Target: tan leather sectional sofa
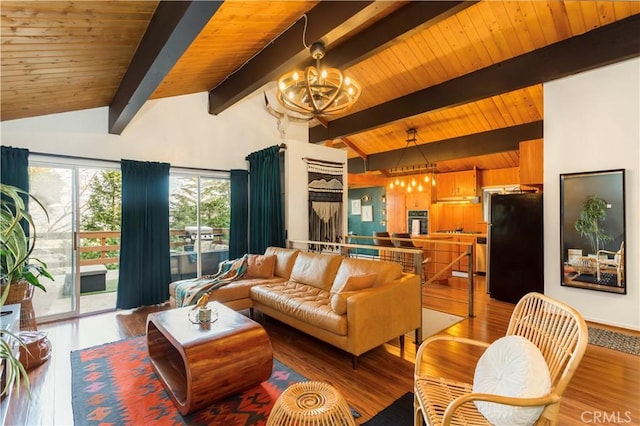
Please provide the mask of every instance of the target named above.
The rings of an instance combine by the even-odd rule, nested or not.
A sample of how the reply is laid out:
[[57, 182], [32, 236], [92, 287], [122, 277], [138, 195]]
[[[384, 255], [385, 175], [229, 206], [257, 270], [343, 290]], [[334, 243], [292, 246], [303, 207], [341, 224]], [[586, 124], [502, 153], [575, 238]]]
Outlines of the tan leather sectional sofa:
[[[214, 291], [209, 298], [237, 310], [250, 308], [259, 310], [263, 313], [354, 355], [354, 368], [358, 356], [390, 340], [400, 337], [402, 345], [404, 334], [421, 328], [421, 290], [419, 276], [403, 272], [398, 263], [364, 259], [346, 258], [339, 255], [315, 253], [269, 246], [261, 258], [275, 260], [272, 270], [267, 272], [249, 266], [247, 274], [241, 279]], [[172, 303], [175, 307], [173, 283], [170, 289]]]

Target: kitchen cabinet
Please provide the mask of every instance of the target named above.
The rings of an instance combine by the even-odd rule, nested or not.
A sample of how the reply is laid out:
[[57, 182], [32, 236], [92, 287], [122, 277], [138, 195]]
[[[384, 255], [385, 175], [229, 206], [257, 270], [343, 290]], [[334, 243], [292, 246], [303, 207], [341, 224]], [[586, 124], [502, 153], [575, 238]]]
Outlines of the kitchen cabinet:
[[420, 191], [413, 191], [409, 193], [406, 193], [406, 208], [411, 210], [415, 209], [420, 210], [428, 210], [430, 205], [430, 198], [427, 192], [423, 191], [419, 192]]
[[[459, 243], [464, 243], [456, 246], [456, 251], [454, 254], [454, 258], [458, 257], [467, 251], [469, 247], [467, 244], [475, 245], [476, 236], [471, 236], [462, 235], [455, 237], [455, 241]], [[453, 269], [463, 272], [468, 272], [469, 262], [469, 257], [465, 256], [457, 262]]]
[[437, 175], [436, 196], [438, 200], [445, 200], [454, 198], [473, 197], [477, 196], [477, 173], [475, 169], [466, 171], [443, 173]]
[[520, 142], [519, 146], [520, 152], [520, 184], [527, 185], [543, 185], [543, 140], [540, 139], [530, 141]]
[[[431, 279], [439, 272], [449, 265], [453, 258], [455, 245], [447, 243], [453, 241], [455, 237], [448, 235], [429, 235], [429, 242], [415, 238], [413, 241], [416, 246], [425, 249], [425, 258], [430, 258], [426, 265], [427, 279]], [[434, 281], [437, 283], [446, 284], [452, 275], [450, 267], [448, 268]]]

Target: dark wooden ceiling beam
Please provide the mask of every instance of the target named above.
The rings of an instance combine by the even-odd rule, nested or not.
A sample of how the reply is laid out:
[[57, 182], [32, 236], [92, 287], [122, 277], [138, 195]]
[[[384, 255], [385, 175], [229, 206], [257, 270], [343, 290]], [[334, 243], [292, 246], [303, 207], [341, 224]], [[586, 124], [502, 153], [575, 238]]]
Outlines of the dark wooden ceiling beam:
[[[543, 137], [543, 121], [537, 121], [529, 123], [499, 129], [420, 145], [419, 149], [415, 146], [410, 147], [403, 153], [404, 148], [377, 154], [370, 154], [364, 162], [362, 158], [353, 158], [348, 160], [348, 173], [362, 173], [366, 171], [393, 169], [397, 166], [402, 167], [425, 163], [422, 152], [430, 164], [458, 158], [471, 157], [507, 151], [518, 150], [520, 141], [539, 139]], [[402, 154], [402, 162], [398, 165], [398, 160]]]
[[[256, 90], [290, 69], [310, 60], [310, 54], [308, 49], [304, 48], [302, 41], [304, 22], [303, 18], [298, 21], [270, 43], [237, 71], [209, 92], [209, 105], [208, 110], [210, 114], [218, 114]], [[371, 6], [374, 2], [368, 1], [322, 1], [307, 13], [306, 43], [310, 44], [343, 25], [354, 16]]]
[[189, 46], [215, 13], [223, 2], [219, 1], [160, 1], [156, 10], [113, 99], [109, 107], [109, 133], [120, 134], [148, 99]]
[[474, 5], [478, 1], [413, 1], [397, 10], [384, 19], [355, 35], [347, 41], [331, 48], [323, 61], [324, 66], [330, 67], [345, 68], [362, 61], [374, 55], [380, 51], [401, 40], [408, 38], [430, 26], [434, 25], [470, 6]]
[[545, 47], [494, 65], [390, 101], [329, 122], [327, 127], [316, 126], [309, 130], [309, 142], [314, 143], [321, 142], [327, 139], [335, 139], [383, 126], [406, 118], [439, 109], [467, 103], [607, 65], [640, 55], [640, 15], [635, 15], [583, 34]]

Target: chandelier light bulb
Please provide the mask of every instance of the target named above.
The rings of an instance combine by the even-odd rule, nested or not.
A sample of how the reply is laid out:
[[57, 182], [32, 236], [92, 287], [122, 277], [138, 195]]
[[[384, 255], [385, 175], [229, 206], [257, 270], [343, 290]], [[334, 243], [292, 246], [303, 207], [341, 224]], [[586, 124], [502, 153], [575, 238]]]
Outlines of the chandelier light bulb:
[[421, 192], [423, 191], [423, 187], [421, 183], [419, 186], [418, 184], [418, 191]]
[[432, 186], [436, 186], [436, 182], [435, 179], [432, 179]]
[[[293, 75], [292, 76], [292, 77], [294, 81], [298, 81], [299, 79], [299, 75], [297, 71], [294, 71]], [[281, 81], [281, 85], [284, 85], [284, 82]]]
[[424, 179], [424, 180], [427, 184], [429, 181], [429, 177], [427, 174]]
[[389, 185], [389, 188], [392, 189], [393, 189], [395, 185], [394, 184], [392, 181]]
[[400, 180], [397, 178], [396, 177], [395, 183], [396, 185], [400, 185]]
[[412, 187], [410, 186], [407, 187], [407, 192], [412, 192]]
[[405, 185], [404, 181], [400, 181], [400, 186], [402, 187], [406, 186]]
[[417, 184], [415, 178], [412, 178], [411, 182], [411, 186], [415, 187]]

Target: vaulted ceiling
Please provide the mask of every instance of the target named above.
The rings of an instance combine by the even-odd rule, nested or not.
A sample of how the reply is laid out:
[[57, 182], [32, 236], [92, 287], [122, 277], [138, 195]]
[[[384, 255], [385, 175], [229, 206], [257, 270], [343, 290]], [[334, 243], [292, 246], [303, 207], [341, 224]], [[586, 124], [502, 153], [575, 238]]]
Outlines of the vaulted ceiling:
[[228, 1], [221, 2], [199, 1], [2, 1], [1, 6], [1, 121], [90, 108], [109, 106], [109, 132], [120, 134], [146, 100], [209, 91], [209, 113], [218, 114], [274, 80], [284, 71], [310, 63], [309, 51], [303, 45], [322, 39], [328, 47], [323, 64], [339, 67], [362, 84], [363, 93], [355, 107], [340, 116], [324, 116], [311, 122], [310, 141], [348, 150], [350, 172], [377, 170], [386, 173], [395, 166], [406, 141], [406, 129], [417, 128], [419, 149], [415, 145], [406, 150], [401, 167], [423, 162], [421, 151], [443, 172], [460, 169], [513, 167], [519, 165], [518, 142], [542, 138], [544, 82], [616, 62], [640, 55], [640, 1], [418, 1], [412, 2], [368, 1]]

